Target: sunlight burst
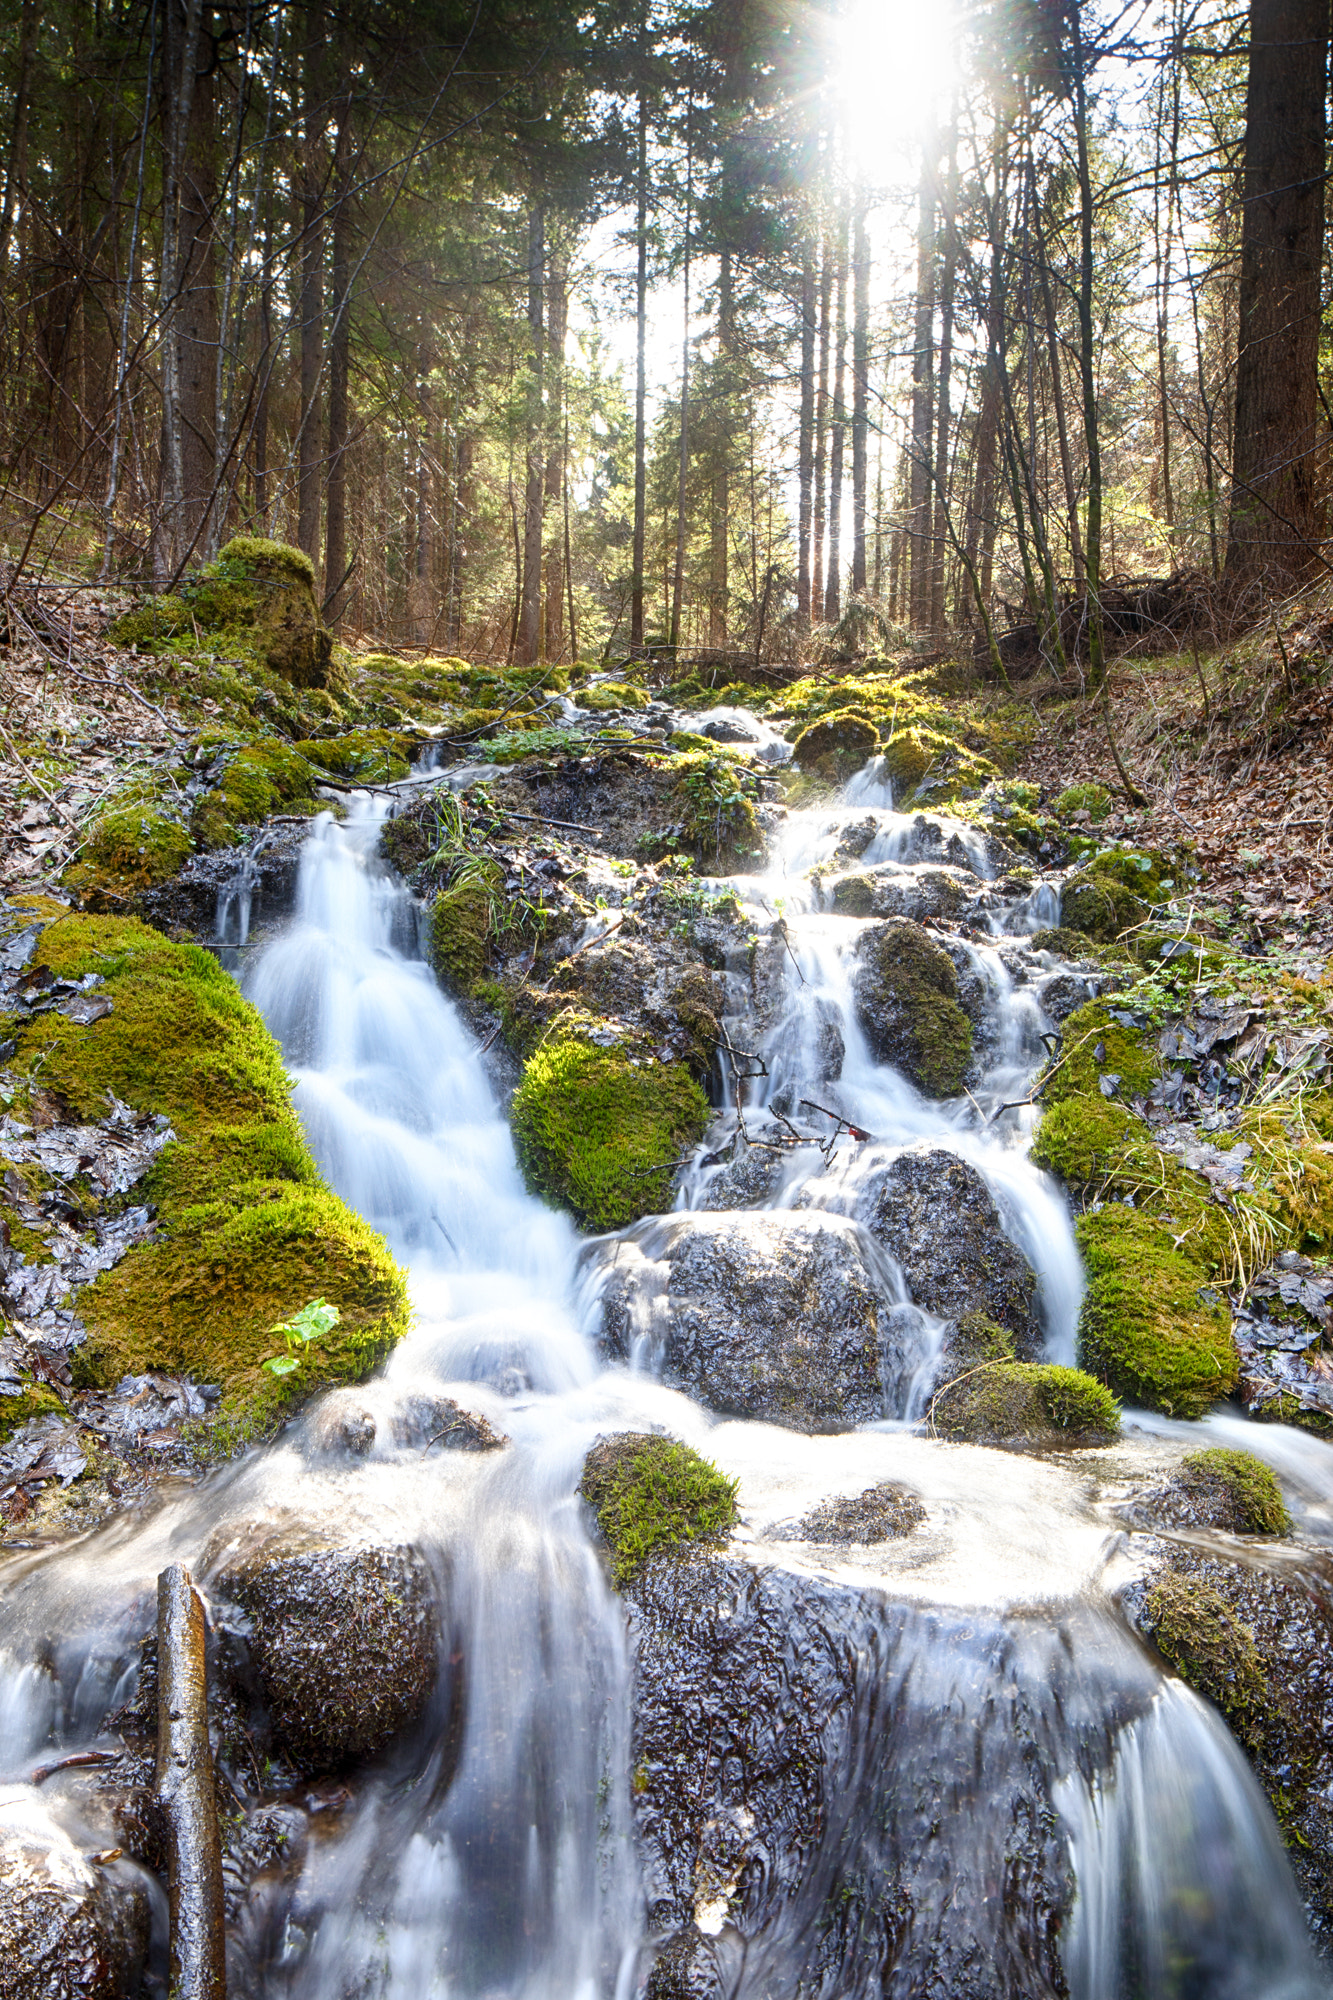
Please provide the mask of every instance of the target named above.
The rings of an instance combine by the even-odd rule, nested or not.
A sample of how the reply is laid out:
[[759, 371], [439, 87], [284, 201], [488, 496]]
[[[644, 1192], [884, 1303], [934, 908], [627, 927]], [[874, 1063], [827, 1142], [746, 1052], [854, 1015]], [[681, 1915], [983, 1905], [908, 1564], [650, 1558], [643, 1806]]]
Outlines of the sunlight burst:
[[837, 66], [850, 151], [855, 168], [873, 179], [885, 172], [899, 153], [916, 145], [933, 118], [944, 118], [958, 71], [957, 16], [948, 0], [852, 0], [836, 26]]

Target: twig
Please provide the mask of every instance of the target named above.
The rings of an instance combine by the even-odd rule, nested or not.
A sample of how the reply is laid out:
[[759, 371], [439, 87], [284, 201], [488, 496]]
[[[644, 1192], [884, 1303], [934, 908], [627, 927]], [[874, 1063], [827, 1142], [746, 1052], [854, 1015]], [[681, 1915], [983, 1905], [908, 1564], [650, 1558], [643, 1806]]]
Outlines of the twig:
[[186, 1567], [173, 1563], [158, 1577], [158, 1654], [159, 1682], [156, 1793], [166, 1825], [170, 1920], [170, 1983], [172, 1992], [196, 2000], [222, 2000], [225, 1993], [224, 1899], [220, 1840], [209, 1743], [204, 1608]]
[[583, 826], [544, 815], [536, 815], [521, 813], [502, 807], [497, 809], [505, 819], [555, 826], [563, 829], [592, 835], [599, 838], [604, 836], [604, 829]]
[[30, 1783], [34, 1786], [40, 1785], [53, 1775], [66, 1769], [99, 1766], [115, 1762], [118, 1752], [91, 1750], [70, 1754], [54, 1762], [37, 1767], [31, 1774]]
[[789, 956], [797, 972], [802, 984], [806, 983], [804, 974], [796, 957], [790, 941], [785, 917], [780, 917], [777, 921], [776, 928], [781, 936]]
[[54, 796], [46, 788], [27, 764], [17, 749], [4, 724], [0, 721], [0, 733], [14, 758], [25, 775], [58, 814], [66, 826], [73, 830], [77, 829], [78, 820], [67, 815]]
[[599, 935], [587, 940], [573, 952], [557, 962], [557, 966], [553, 970], [557, 970], [570, 963], [588, 949], [603, 942], [620, 928], [624, 921], [624, 912]]
[[804, 1108], [808, 1108], [834, 1120], [838, 1128], [845, 1128], [850, 1136], [859, 1142], [873, 1142], [871, 1134], [853, 1123], [842, 1115], [812, 1101], [803, 1099], [799, 1101]]

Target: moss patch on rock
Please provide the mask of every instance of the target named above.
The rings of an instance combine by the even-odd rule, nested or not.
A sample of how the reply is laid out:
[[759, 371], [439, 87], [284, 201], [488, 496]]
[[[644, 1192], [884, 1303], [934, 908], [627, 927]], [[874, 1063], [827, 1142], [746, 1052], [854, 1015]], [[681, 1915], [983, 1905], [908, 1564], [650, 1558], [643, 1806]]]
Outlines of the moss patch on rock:
[[313, 591], [314, 573], [310, 559], [294, 547], [261, 538], [238, 535], [223, 548], [216, 562], [184, 581], [177, 592], [151, 599], [117, 621], [109, 633], [115, 642], [155, 651], [177, 640], [213, 638], [216, 644], [237, 646], [252, 653], [261, 666], [301, 688], [323, 688], [330, 683], [333, 639], [323, 626]]
[[314, 814], [322, 808], [312, 789], [319, 775], [299, 750], [272, 736], [235, 746], [217, 745], [218, 752], [227, 759], [216, 783], [196, 801], [192, 818], [193, 835], [201, 848], [213, 849], [234, 844], [246, 829], [261, 825], [271, 816], [282, 811]]
[[874, 720], [864, 713], [850, 708], [831, 712], [801, 731], [796, 737], [792, 752], [793, 762], [801, 769], [835, 784], [844, 782], [865, 764], [878, 748], [878, 733]]
[[1110, 1203], [1078, 1220], [1077, 1235], [1090, 1279], [1079, 1323], [1080, 1363], [1127, 1400], [1177, 1417], [1196, 1418], [1235, 1387], [1239, 1365], [1227, 1309], [1218, 1299], [1205, 1297], [1206, 1279], [1199, 1266], [1177, 1248], [1170, 1230], [1122, 1203]]
[[1277, 1478], [1269, 1466], [1249, 1452], [1224, 1448], [1212, 1448], [1187, 1455], [1182, 1462], [1179, 1478], [1188, 1486], [1215, 1486], [1221, 1488], [1228, 1504], [1228, 1519], [1222, 1524], [1246, 1534], [1283, 1536], [1291, 1532], [1292, 1525]]
[[136, 891], [168, 881], [181, 870], [193, 849], [191, 834], [181, 820], [162, 811], [151, 800], [118, 799], [97, 817], [84, 843], [82, 855], [66, 872], [62, 882], [92, 908], [121, 907]]
[[300, 740], [293, 747], [296, 753], [331, 777], [360, 782], [385, 784], [408, 776], [410, 754], [418, 740], [409, 734], [380, 729], [358, 731], [326, 739]]
[[1220, 1594], [1203, 1581], [1169, 1572], [1150, 1587], [1144, 1602], [1142, 1620], [1162, 1656], [1186, 1682], [1218, 1708], [1241, 1741], [1252, 1751], [1259, 1747], [1267, 1702], [1265, 1681], [1253, 1631], [1236, 1616]]
[[437, 895], [430, 912], [428, 958], [442, 985], [461, 996], [469, 998], [486, 969], [496, 928], [496, 901], [503, 884], [503, 875], [496, 863], [474, 863], [460, 879]]
[[1118, 1434], [1120, 1425], [1118, 1405], [1105, 1386], [1080, 1370], [1048, 1364], [995, 1361], [975, 1366], [938, 1391], [931, 1407], [931, 1422], [937, 1433], [949, 1439], [977, 1443], [1086, 1444], [1104, 1442]]
[[[319, 1388], [366, 1377], [407, 1326], [406, 1284], [385, 1243], [322, 1183], [293, 1110], [280, 1051], [258, 1016], [209, 953], [174, 944], [134, 920], [78, 915], [51, 924], [39, 939], [34, 962], [63, 977], [100, 973], [113, 1011], [87, 1028], [50, 1012], [21, 1025], [14, 1067], [83, 1120], [101, 1116], [111, 1092], [139, 1112], [165, 1115], [177, 1136], [141, 1187], [159, 1209], [159, 1231], [79, 1294], [78, 1310], [91, 1332], [71, 1358], [78, 1383], [99, 1388], [154, 1368], [222, 1386], [221, 1417], [245, 1433], [260, 1430]], [[273, 1329], [317, 1295], [340, 1307], [339, 1325], [305, 1350], [299, 1370], [279, 1380], [261, 1365], [283, 1347]]]
[[658, 1435], [626, 1433], [598, 1440], [586, 1458], [579, 1491], [592, 1508], [612, 1558], [612, 1578], [617, 1589], [629, 1584], [651, 1555], [722, 1537], [737, 1519], [737, 1483], [683, 1443]]
[[667, 1195], [676, 1160], [699, 1140], [710, 1116], [708, 1100], [684, 1063], [659, 1063], [646, 1048], [636, 1052], [623, 1042], [599, 1047], [584, 1026], [555, 1030], [528, 1059], [511, 1110], [517, 1153], [532, 1191], [569, 1211], [586, 1227], [597, 1231], [616, 1229], [659, 1209]]
[[30, 1420], [52, 1414], [65, 1415], [65, 1406], [54, 1391], [42, 1385], [33, 1383], [24, 1385], [18, 1394], [0, 1397], [0, 1442], [6, 1441], [17, 1429]]
[[901, 1069], [918, 1088], [931, 1097], [949, 1097], [961, 1090], [972, 1054], [972, 1025], [957, 999], [958, 985], [952, 958], [917, 925], [905, 920], [891, 920], [868, 929], [860, 942], [856, 994], [859, 1019], [878, 1057]]

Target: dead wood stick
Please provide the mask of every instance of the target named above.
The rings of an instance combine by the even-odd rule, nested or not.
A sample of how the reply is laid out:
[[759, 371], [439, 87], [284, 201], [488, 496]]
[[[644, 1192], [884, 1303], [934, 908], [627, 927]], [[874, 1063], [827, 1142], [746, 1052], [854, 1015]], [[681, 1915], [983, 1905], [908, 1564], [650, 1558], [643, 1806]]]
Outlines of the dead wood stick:
[[174, 2000], [225, 2000], [224, 1906], [220, 1840], [213, 1784], [208, 1728], [204, 1611], [187, 1568], [173, 1563], [158, 1577], [158, 1665], [159, 1683], [156, 1791], [166, 1821], [170, 1920], [170, 1989]]
[[38, 1786], [57, 1773], [68, 1769], [100, 1766], [116, 1762], [117, 1752], [91, 1750], [70, 1754], [54, 1762], [37, 1767], [31, 1774], [30, 1782], [34, 1786]]

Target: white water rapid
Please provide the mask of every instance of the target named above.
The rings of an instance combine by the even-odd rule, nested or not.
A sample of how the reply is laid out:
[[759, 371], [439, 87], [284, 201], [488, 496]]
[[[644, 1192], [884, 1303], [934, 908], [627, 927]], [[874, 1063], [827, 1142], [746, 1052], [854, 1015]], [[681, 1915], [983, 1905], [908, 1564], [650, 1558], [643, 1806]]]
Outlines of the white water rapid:
[[[850, 1651], [857, 1691], [841, 1752], [846, 1781], [825, 1833], [825, 1882], [911, 1865], [918, 1924], [976, 1883], [978, 1912], [1006, 1896], [1005, 1826], [992, 1809], [988, 1772], [1041, 1768], [1059, 1811], [1049, 1830], [1076, 1882], [1063, 1958], [1074, 2000], [1311, 2000], [1330, 1992], [1310, 1953], [1301, 1907], [1268, 1809], [1230, 1735], [1193, 1694], [1161, 1676], [1111, 1608], [1123, 1538], [1070, 1463], [941, 1443], [907, 1429], [912, 1403], [845, 1436], [815, 1436], [714, 1416], [639, 1368], [603, 1365], [589, 1336], [589, 1291], [573, 1226], [527, 1194], [475, 1043], [419, 956], [416, 906], [376, 855], [384, 806], [356, 801], [346, 822], [317, 820], [303, 851], [294, 916], [248, 967], [244, 987], [282, 1043], [310, 1142], [329, 1181], [389, 1242], [410, 1273], [415, 1323], [380, 1378], [355, 1395], [377, 1426], [364, 1457], [329, 1454], [320, 1406], [275, 1445], [66, 1549], [13, 1561], [3, 1574], [6, 1665], [0, 1681], [0, 1775], [20, 1809], [33, 1760], [96, 1743], [102, 1716], [130, 1689], [153, 1579], [166, 1560], [189, 1561], [255, 1519], [337, 1523], [424, 1550], [447, 1608], [443, 1674], [426, 1723], [361, 1781], [350, 1804], [309, 1837], [280, 1893], [238, 1925], [232, 1993], [323, 2000], [630, 2000], [646, 1970], [651, 1924], [633, 1841], [632, 1642], [591, 1543], [576, 1488], [584, 1455], [599, 1432], [660, 1427], [696, 1445], [741, 1483], [736, 1554], [814, 1592], [852, 1587], [883, 1608]], [[832, 1102], [874, 1133], [874, 1146], [791, 1165], [770, 1200], [788, 1204], [807, 1183], [818, 1206], [849, 1213], [866, 1164], [924, 1139], [960, 1154], [981, 1171], [1036, 1272], [1050, 1358], [1072, 1361], [1081, 1277], [1065, 1202], [1025, 1155], [1029, 1113], [995, 1110], [1026, 1097], [1051, 1022], [1004, 966], [1000, 917], [991, 942], [969, 947], [988, 1000], [987, 1074], [972, 1096], [941, 1107], [873, 1059], [850, 1003], [848, 953], [860, 924], [822, 909], [806, 874], [857, 826], [862, 866], [919, 870], [936, 835], [893, 812], [873, 767], [836, 808], [794, 814], [771, 873], [728, 883], [766, 923], [783, 915], [790, 947], [773, 1018], [756, 1025], [735, 980], [731, 1034], [765, 1065], [741, 1108], [732, 1090], [681, 1189], [681, 1211], [697, 1206], [720, 1167], [701, 1164], [745, 1115], [759, 1121], [808, 1083], [812, 1042], [835, 1019], [845, 1048]], [[892, 1479], [918, 1493], [927, 1513], [918, 1535], [869, 1547], [817, 1548], [785, 1532], [814, 1503]], [[719, 1952], [731, 1995], [902, 1992], [888, 1965], [829, 1987], [809, 1970], [822, 1917], [813, 1911], [762, 1949]], [[421, 1393], [453, 1395], [513, 1439], [506, 1452], [433, 1454], [393, 1442], [392, 1411]], [[1300, 1441], [1305, 1480], [1333, 1496], [1333, 1451]], [[941, 821], [981, 889], [990, 873], [979, 837]], [[1052, 1995], [1019, 1967], [976, 1993]], [[1030, 930], [1054, 916], [1047, 890], [1007, 920]], [[892, 1854], [893, 1828], [919, 1824], [929, 1855]], [[921, 1762], [910, 1809], [889, 1794]]]

